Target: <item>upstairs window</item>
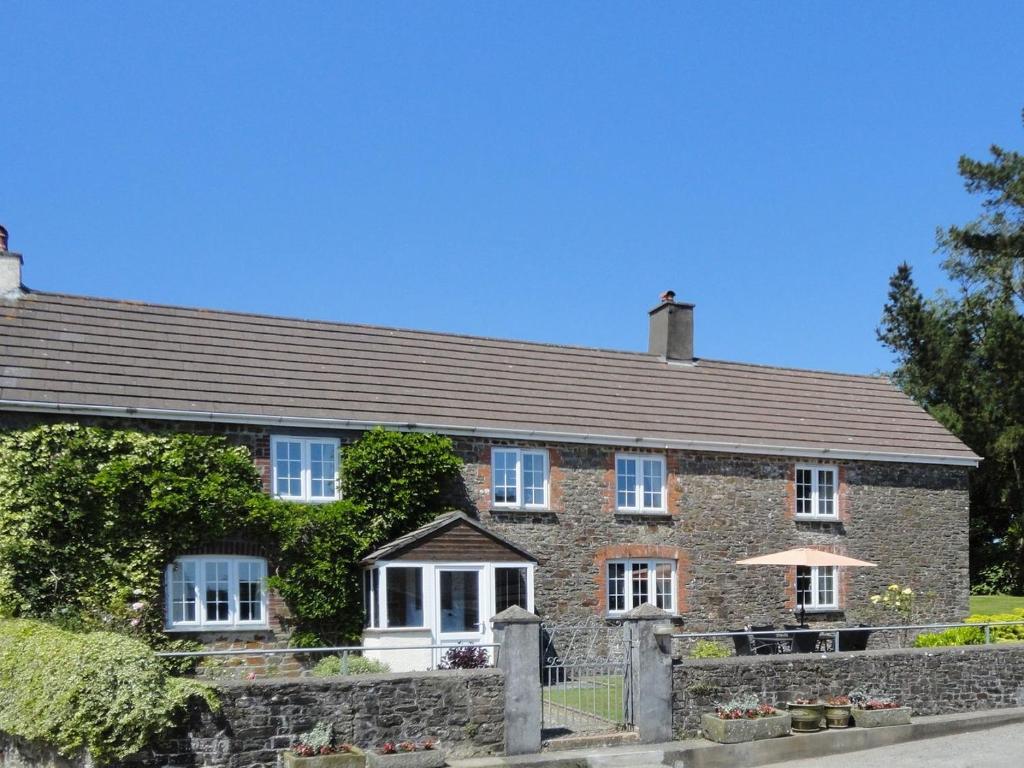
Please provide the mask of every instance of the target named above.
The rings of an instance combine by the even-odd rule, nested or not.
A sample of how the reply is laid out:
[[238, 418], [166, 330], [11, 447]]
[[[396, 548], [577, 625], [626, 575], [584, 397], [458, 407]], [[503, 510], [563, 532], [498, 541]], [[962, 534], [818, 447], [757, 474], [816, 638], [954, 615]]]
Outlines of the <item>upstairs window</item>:
[[260, 558], [203, 556], [179, 558], [167, 568], [165, 584], [166, 596], [166, 626], [170, 629], [190, 629], [197, 630], [242, 627], [262, 628], [267, 626], [266, 583], [266, 561]]
[[493, 448], [492, 453], [492, 501], [494, 506], [538, 508], [546, 508], [548, 503], [548, 458], [546, 450], [525, 450], [510, 448]]
[[616, 508], [621, 511], [644, 512], [666, 512], [665, 497], [665, 460], [663, 456], [654, 456], [623, 454], [617, 454], [616, 459]]
[[338, 465], [339, 443], [338, 439], [320, 438], [302, 438], [274, 436], [271, 443], [273, 473], [272, 484], [274, 496], [283, 499], [297, 501], [330, 501], [338, 498]]
[[608, 613], [618, 613], [627, 611], [649, 602], [659, 609], [674, 613], [676, 602], [675, 574], [676, 566], [675, 561], [665, 560], [614, 560], [607, 562], [606, 583], [607, 607]]
[[807, 610], [838, 609], [838, 602], [836, 583], [836, 576], [837, 570], [835, 566], [799, 566], [796, 573], [797, 605], [802, 605]]
[[812, 465], [797, 465], [795, 477], [796, 493], [796, 506], [795, 513], [797, 517], [836, 519], [838, 515], [837, 501], [838, 473], [836, 467]]

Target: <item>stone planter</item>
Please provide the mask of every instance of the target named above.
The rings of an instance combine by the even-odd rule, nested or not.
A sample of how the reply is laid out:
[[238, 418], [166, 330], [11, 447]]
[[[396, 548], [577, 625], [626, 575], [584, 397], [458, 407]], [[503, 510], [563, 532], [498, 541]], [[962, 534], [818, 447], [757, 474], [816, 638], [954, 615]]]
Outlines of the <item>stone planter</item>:
[[790, 729], [791, 718], [789, 713], [782, 713], [772, 716], [749, 719], [724, 720], [711, 713], [706, 713], [702, 715], [702, 728], [704, 737], [714, 742], [728, 744], [772, 738], [787, 735]]
[[349, 752], [303, 757], [297, 755], [290, 751], [286, 751], [283, 756], [283, 762], [284, 768], [365, 768], [366, 762], [366, 756], [363, 751], [353, 746]]
[[823, 717], [824, 705], [820, 703], [812, 704], [800, 704], [789, 702], [787, 707], [792, 718], [792, 729], [794, 733], [805, 733], [816, 732], [820, 730]]
[[366, 755], [367, 768], [442, 768], [446, 763], [446, 756], [444, 751], [437, 746], [429, 750], [422, 749], [411, 752], [397, 752], [389, 754], [381, 754], [375, 750], [368, 751]]
[[907, 707], [898, 707], [900, 708], [868, 710], [853, 708], [851, 712], [854, 726], [866, 728], [899, 725], [909, 725], [911, 721], [911, 709]]
[[848, 728], [850, 724], [851, 712], [851, 705], [833, 705], [825, 704], [824, 709], [824, 713], [826, 724], [829, 729], [840, 728]]

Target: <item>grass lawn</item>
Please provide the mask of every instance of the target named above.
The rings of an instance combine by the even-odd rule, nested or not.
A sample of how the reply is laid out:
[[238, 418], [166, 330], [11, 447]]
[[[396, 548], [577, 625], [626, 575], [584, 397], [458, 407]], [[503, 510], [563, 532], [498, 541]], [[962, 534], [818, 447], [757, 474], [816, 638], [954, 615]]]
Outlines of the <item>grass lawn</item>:
[[1024, 608], [1024, 596], [996, 595], [976, 595], [970, 597], [970, 608], [972, 614], [994, 614], [1009, 613], [1019, 608]]
[[544, 701], [589, 713], [613, 722], [623, 722], [623, 680], [621, 674], [608, 676], [594, 676], [568, 681], [564, 686], [545, 686], [543, 691]]

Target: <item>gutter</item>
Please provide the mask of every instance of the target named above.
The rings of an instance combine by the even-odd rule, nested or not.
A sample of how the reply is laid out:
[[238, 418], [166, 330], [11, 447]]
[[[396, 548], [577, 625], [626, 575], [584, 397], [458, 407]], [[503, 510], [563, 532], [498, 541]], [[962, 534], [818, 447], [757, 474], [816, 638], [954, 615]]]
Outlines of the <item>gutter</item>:
[[263, 415], [99, 405], [66, 404], [34, 401], [13, 401], [0, 399], [0, 410], [71, 415], [219, 423], [298, 428], [364, 430], [379, 426], [399, 431], [440, 433], [452, 436], [535, 441], [640, 448], [765, 455], [812, 459], [851, 460], [977, 467], [981, 459], [977, 456], [956, 456], [893, 452], [806, 448], [796, 446], [637, 437], [539, 430], [475, 427], [425, 422], [395, 422]]

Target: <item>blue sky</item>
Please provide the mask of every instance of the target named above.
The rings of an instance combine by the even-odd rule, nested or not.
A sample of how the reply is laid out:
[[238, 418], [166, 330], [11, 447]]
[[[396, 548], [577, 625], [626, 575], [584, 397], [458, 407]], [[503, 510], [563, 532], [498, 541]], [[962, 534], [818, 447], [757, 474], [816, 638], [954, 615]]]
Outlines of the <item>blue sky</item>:
[[943, 283], [933, 242], [935, 227], [972, 219], [979, 211], [955, 172], [959, 154], [984, 155], [990, 143], [1022, 148], [1024, 4], [1018, 3], [453, 3], [56, 3], [0, 0], [3, 48], [0, 64], [0, 219], [11, 231], [11, 247], [26, 256], [25, 282], [36, 289], [642, 351], [646, 347], [647, 311], [666, 287], [697, 305], [696, 354], [706, 357], [856, 372], [887, 370], [892, 363], [874, 338], [890, 274], [907, 259], [928, 292]]

